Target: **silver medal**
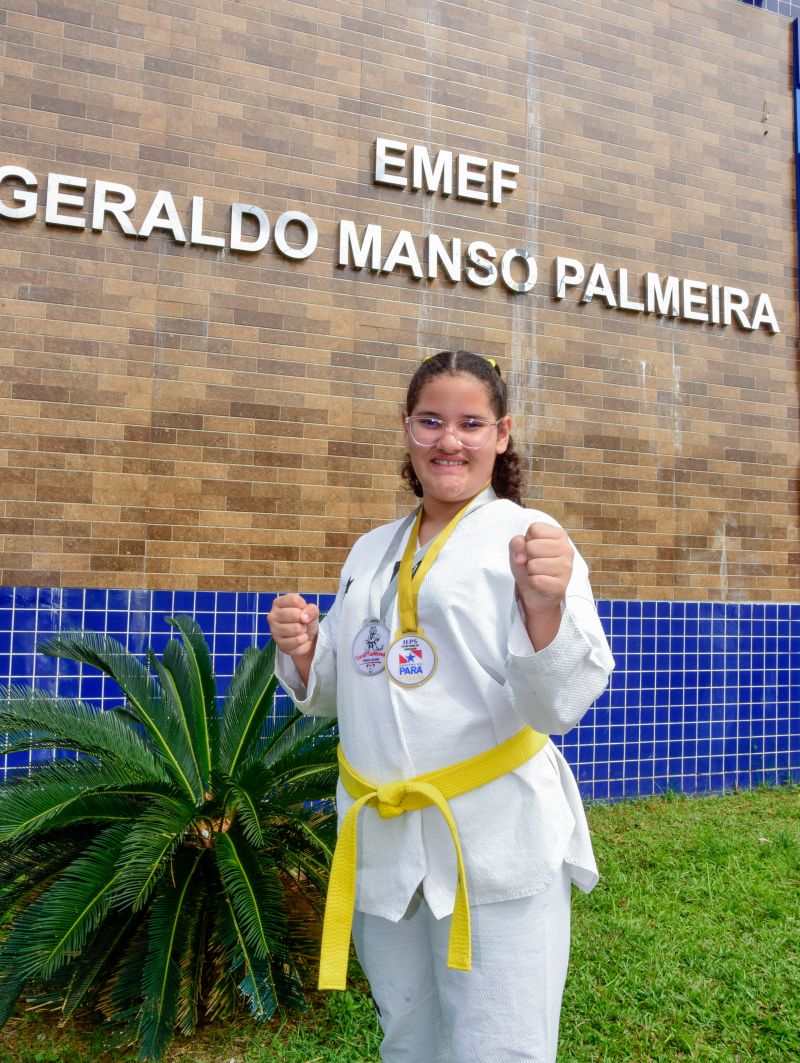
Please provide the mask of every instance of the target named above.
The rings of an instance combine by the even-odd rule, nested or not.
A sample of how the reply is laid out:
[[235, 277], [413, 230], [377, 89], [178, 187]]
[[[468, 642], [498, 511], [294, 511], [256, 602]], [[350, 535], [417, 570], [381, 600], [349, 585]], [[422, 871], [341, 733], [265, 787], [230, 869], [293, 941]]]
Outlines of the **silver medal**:
[[352, 648], [353, 665], [360, 674], [368, 676], [379, 674], [384, 670], [387, 647], [389, 643], [389, 631], [379, 620], [370, 620], [362, 628], [355, 637]]

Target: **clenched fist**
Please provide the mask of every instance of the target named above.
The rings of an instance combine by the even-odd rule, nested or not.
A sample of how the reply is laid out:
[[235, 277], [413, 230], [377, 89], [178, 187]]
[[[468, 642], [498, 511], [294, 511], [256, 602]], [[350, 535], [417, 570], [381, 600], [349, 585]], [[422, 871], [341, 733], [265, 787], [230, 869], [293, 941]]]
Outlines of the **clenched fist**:
[[[537, 649], [551, 641], [559, 626], [554, 619], [560, 616], [560, 606], [572, 573], [574, 551], [565, 530], [544, 522], [534, 522], [524, 534], [513, 537], [509, 542], [510, 567], [516, 583], [518, 596], [522, 605], [532, 643]], [[550, 615], [556, 627], [552, 630], [552, 624], [542, 626], [538, 618]]]
[[278, 649], [295, 659], [308, 657], [309, 661], [316, 644], [319, 627], [319, 610], [316, 605], [308, 603], [298, 594], [287, 594], [276, 598], [267, 617], [272, 638]]

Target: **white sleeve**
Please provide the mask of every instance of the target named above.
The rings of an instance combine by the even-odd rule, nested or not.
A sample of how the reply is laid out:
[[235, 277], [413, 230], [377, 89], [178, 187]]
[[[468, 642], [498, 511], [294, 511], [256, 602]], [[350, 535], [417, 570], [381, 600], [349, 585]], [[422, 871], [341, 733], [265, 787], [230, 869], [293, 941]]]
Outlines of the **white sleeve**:
[[573, 565], [573, 571], [564, 600], [560, 627], [553, 641], [537, 653], [530, 642], [521, 606], [515, 599], [505, 667], [507, 680], [513, 694], [515, 709], [524, 722], [536, 730], [548, 734], [565, 734], [576, 725], [591, 705], [605, 689], [614, 666], [614, 661], [595, 607], [586, 564], [576, 550]]
[[338, 636], [338, 623], [343, 593], [341, 584], [333, 605], [321, 622], [310, 670], [308, 685], [304, 685], [291, 657], [280, 650], [276, 651], [275, 673], [279, 681], [291, 698], [297, 708], [306, 715], [332, 717], [337, 717], [336, 680], [336, 648]]

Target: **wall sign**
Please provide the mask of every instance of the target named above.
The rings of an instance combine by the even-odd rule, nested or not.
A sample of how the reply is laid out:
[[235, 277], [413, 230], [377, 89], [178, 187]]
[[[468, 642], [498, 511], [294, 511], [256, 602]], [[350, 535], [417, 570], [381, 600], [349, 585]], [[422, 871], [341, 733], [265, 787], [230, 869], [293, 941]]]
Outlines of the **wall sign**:
[[[14, 163], [0, 166], [0, 217], [10, 223], [43, 218], [45, 225], [100, 232], [108, 226], [129, 238], [147, 239], [155, 232], [166, 233], [175, 243], [248, 255], [268, 250], [290, 260], [305, 260], [317, 251], [319, 240], [317, 223], [304, 211], [286, 210], [272, 221], [260, 206], [236, 201], [230, 205], [225, 234], [205, 232], [205, 198], [195, 195], [182, 215], [171, 192], [161, 189], [142, 202], [130, 185], [102, 178], [91, 183], [84, 177], [49, 172], [41, 184], [28, 168]], [[535, 255], [521, 247], [497, 248], [491, 241], [431, 233], [419, 236], [404, 228], [392, 233], [373, 221], [359, 226], [353, 219], [339, 219], [336, 232], [336, 261], [341, 270], [366, 271], [381, 275], [403, 272], [412, 281], [436, 280], [482, 288], [498, 285], [515, 297], [534, 292], [541, 279]], [[624, 267], [609, 269], [603, 262], [585, 263], [576, 258], [559, 256], [551, 262], [546, 293], [556, 302], [574, 295], [580, 303], [602, 302], [608, 308], [630, 313], [642, 313], [723, 327], [733, 324], [750, 331], [781, 332], [768, 293], [750, 294], [740, 288], [703, 279], [633, 273]], [[374, 142], [373, 183], [410, 193], [450, 197], [495, 208], [516, 191], [520, 168], [515, 164], [441, 149], [434, 157], [426, 147], [381, 137]]]

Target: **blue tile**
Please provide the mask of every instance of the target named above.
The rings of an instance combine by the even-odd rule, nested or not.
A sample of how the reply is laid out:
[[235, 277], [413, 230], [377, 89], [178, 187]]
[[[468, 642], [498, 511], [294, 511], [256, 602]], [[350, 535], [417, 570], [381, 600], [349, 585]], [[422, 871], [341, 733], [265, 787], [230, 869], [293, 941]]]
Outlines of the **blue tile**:
[[30, 762], [30, 758], [28, 752], [17, 752], [15, 753], [3, 754], [3, 763], [4, 767], [9, 768], [15, 766], [27, 766]]
[[81, 679], [81, 699], [88, 700], [94, 701], [101, 696], [103, 689], [103, 680], [101, 676], [86, 672]]
[[16, 631], [32, 631], [36, 630], [37, 624], [37, 614], [35, 609], [16, 607], [14, 615], [14, 627]]
[[174, 611], [175, 615], [189, 614], [193, 613], [195, 606], [195, 591], [175, 591], [172, 608]]
[[236, 630], [236, 614], [232, 612], [218, 612], [215, 619], [216, 629], [217, 632], [224, 632], [231, 633]]
[[154, 591], [152, 595], [151, 608], [154, 613], [162, 613], [171, 612], [173, 607], [173, 591]]
[[12, 633], [12, 644], [11, 651], [14, 656], [28, 654], [33, 655], [36, 641], [36, 636], [33, 631], [17, 630]]
[[85, 593], [85, 608], [95, 610], [105, 611], [107, 607], [107, 591], [104, 589], [87, 589]]
[[214, 657], [214, 663], [215, 673], [217, 677], [232, 676], [235, 668], [235, 664], [233, 655], [222, 652], [218, 649]]
[[613, 780], [610, 780], [607, 786], [606, 793], [607, 798], [612, 799], [622, 798], [624, 795], [624, 782], [620, 779]]
[[52, 588], [42, 587], [37, 589], [36, 596], [37, 608], [41, 610], [47, 610], [55, 608], [60, 604], [60, 588]]

